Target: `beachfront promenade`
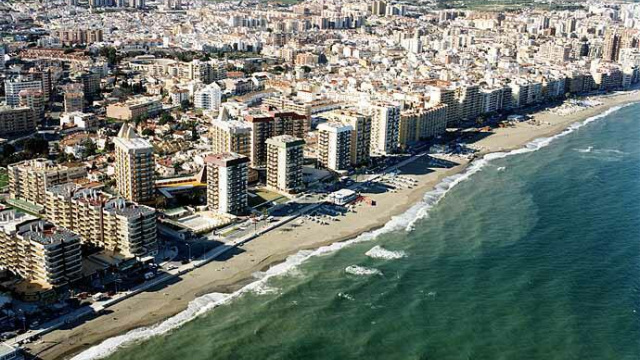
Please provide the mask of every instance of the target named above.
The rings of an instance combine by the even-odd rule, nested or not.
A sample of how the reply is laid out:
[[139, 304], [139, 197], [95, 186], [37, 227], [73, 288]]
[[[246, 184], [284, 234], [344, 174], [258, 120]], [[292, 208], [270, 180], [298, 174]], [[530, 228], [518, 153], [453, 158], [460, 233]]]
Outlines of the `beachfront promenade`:
[[126, 299], [165, 283], [180, 276], [219, 258], [230, 251], [248, 242], [265, 233], [284, 225], [302, 215], [316, 209], [322, 205], [322, 203], [316, 203], [307, 206], [299, 211], [252, 233], [219, 246], [209, 251], [201, 259], [196, 260], [172, 270], [163, 273], [157, 277], [135, 287], [129, 291], [117, 294], [109, 300], [95, 302], [92, 304], [78, 309], [57, 319], [43, 324], [42, 329], [32, 330], [26, 332], [12, 339], [6, 341], [5, 344], [12, 345], [22, 344], [49, 332], [73, 323], [85, 317], [98, 314], [104, 310]]
[[[223, 244], [205, 253], [202, 257], [175, 269], [164, 272], [156, 277], [141, 284], [128, 291], [117, 294], [110, 299], [103, 301], [97, 301], [87, 306], [78, 309], [55, 320], [44, 323], [41, 329], [30, 330], [16, 337], [6, 341], [5, 344], [12, 345], [19, 345], [30, 341], [52, 331], [77, 322], [84, 318], [101, 314], [106, 309], [118, 303], [148, 290], [164, 284], [208, 263], [221, 257], [229, 252], [258, 237], [282, 226], [303, 215], [314, 211], [324, 205], [323, 201], [310, 204], [290, 215], [284, 217], [277, 221], [251, 233]], [[388, 167], [380, 173], [372, 176], [364, 181], [355, 183], [347, 188], [357, 190], [367, 182], [376, 180], [385, 174], [396, 170], [418, 159], [427, 154], [423, 153], [408, 158], [395, 165]], [[293, 198], [290, 202], [297, 200]]]

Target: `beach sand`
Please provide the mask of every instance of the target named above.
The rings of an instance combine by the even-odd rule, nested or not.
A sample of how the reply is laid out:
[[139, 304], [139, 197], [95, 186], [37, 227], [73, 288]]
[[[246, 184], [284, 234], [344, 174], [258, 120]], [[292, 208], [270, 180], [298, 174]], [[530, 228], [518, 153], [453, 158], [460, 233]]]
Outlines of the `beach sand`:
[[[402, 168], [402, 174], [418, 181], [418, 185], [411, 189], [402, 189], [395, 192], [362, 192], [367, 196], [375, 200], [376, 206], [360, 204], [351, 212], [329, 225], [322, 225], [306, 220], [300, 224], [296, 221], [283, 227], [288, 230], [276, 229], [250, 242], [223, 261], [217, 260], [182, 276], [180, 281], [135, 296], [109, 308], [108, 314], [88, 320], [71, 329], [60, 329], [46, 335], [39, 341], [25, 346], [28, 352], [46, 360], [67, 358], [106, 339], [139, 327], [155, 324], [185, 309], [190, 301], [201, 295], [213, 292], [232, 292], [255, 280], [254, 273], [267, 269], [271, 265], [284, 261], [286, 257], [305, 249], [312, 249], [354, 237], [361, 233], [381, 227], [395, 215], [401, 214], [418, 201], [445, 177], [462, 171], [469, 162], [463, 158], [456, 158], [457, 163], [448, 168], [432, 168], [425, 157]], [[546, 111], [534, 115], [536, 125], [529, 123], [520, 123], [513, 127], [495, 129], [491, 134], [485, 134], [472, 144], [481, 154], [518, 148], [537, 138], [546, 137], [559, 133], [573, 123], [584, 120], [619, 105], [640, 100], [640, 95], [634, 92], [599, 98], [603, 105], [562, 116]]]

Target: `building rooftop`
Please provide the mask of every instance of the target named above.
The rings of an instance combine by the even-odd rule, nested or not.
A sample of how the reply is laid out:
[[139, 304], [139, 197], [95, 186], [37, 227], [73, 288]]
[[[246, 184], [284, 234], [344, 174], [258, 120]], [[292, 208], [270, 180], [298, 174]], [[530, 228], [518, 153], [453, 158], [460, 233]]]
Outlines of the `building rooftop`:
[[266, 143], [272, 145], [280, 147], [289, 147], [301, 145], [305, 144], [305, 140], [289, 135], [283, 135], [272, 137], [266, 140]]
[[106, 203], [104, 207], [104, 211], [129, 218], [133, 218], [143, 216], [147, 216], [151, 215], [155, 213], [155, 209], [147, 206], [141, 205], [131, 202], [129, 202], [122, 198], [118, 197], [110, 200]]
[[67, 183], [48, 187], [46, 191], [55, 195], [64, 197], [66, 199], [70, 199], [74, 193], [78, 188], [78, 185], [74, 183], [70, 182], [71, 183]]
[[50, 245], [63, 242], [71, 241], [79, 238], [78, 235], [63, 227], [57, 227], [54, 224], [44, 220], [37, 219], [29, 222], [23, 223], [18, 227], [18, 235], [26, 239], [37, 242], [43, 245]]
[[153, 147], [147, 140], [139, 136], [135, 131], [128, 123], [124, 123], [121, 128], [117, 136], [114, 140], [114, 144], [128, 150], [147, 150], [152, 151]]
[[212, 125], [219, 128], [232, 133], [242, 133], [251, 131], [251, 125], [245, 121], [231, 120], [224, 121], [218, 120], [213, 120]]
[[336, 133], [349, 131], [353, 131], [353, 127], [350, 125], [345, 125], [340, 123], [334, 122], [327, 122], [319, 125], [318, 125], [317, 129], [320, 131], [336, 132]]
[[226, 167], [235, 165], [249, 162], [249, 160], [246, 156], [235, 153], [227, 152], [225, 153], [217, 154], [213, 155], [209, 155], [204, 159], [205, 163], [209, 164], [210, 163], [220, 167]]
[[78, 189], [73, 196], [73, 200], [79, 203], [84, 203], [88, 204], [92, 206], [98, 206], [102, 204], [107, 202], [111, 197], [111, 196], [101, 191], [94, 189], [88, 188], [83, 189]]
[[8, 209], [0, 211], [0, 229], [8, 234], [15, 232], [17, 229], [18, 225], [28, 221], [36, 220], [38, 218], [30, 214], [24, 213], [14, 209]]

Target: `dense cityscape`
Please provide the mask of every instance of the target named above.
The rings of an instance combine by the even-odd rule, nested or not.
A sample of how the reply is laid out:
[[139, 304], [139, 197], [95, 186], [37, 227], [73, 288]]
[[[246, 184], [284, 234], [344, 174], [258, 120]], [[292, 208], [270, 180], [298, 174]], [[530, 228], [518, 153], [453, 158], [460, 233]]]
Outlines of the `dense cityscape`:
[[[484, 154], [520, 145], [490, 145], [491, 133], [516, 130], [513, 136], [532, 136], [555, 124], [532, 115], [544, 111], [550, 119], [568, 117], [608, 105], [605, 101], [635, 94], [640, 77], [640, 4], [595, 1], [552, 8], [544, 5], [496, 11], [444, 7], [442, 1], [371, 1], [313, 0], [285, 2], [182, 0], [79, 0], [13, 1], [0, 3], [0, 96], [0, 185], [2, 193], [0, 223], [1, 359], [15, 359], [41, 352], [44, 360], [73, 354], [83, 348], [47, 354], [49, 346], [36, 343], [45, 334], [103, 316], [106, 309], [215, 263], [222, 265], [246, 244], [267, 237], [291, 238], [305, 221], [326, 234], [323, 243], [346, 235], [326, 229], [352, 226], [339, 219], [405, 201], [423, 180], [402, 170], [413, 163], [438, 169], [437, 177], [462, 169]], [[298, 249], [281, 247], [282, 256]], [[233, 278], [232, 264], [222, 268]]]

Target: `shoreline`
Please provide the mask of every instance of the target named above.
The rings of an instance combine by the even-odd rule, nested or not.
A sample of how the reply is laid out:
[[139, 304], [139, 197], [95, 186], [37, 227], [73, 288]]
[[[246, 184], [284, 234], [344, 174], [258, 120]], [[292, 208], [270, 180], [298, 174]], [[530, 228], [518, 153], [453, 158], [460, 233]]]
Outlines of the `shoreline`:
[[[27, 351], [45, 360], [67, 358], [108, 339], [135, 329], [157, 324], [182, 312], [195, 299], [203, 295], [222, 292], [233, 293], [256, 281], [254, 274], [286, 262], [288, 257], [304, 251], [341, 243], [359, 236], [382, 229], [396, 216], [403, 214], [421, 202], [425, 194], [433, 189], [448, 176], [463, 173], [472, 162], [456, 156], [456, 165], [445, 169], [432, 166], [423, 159], [419, 159], [403, 167], [401, 175], [416, 179], [419, 184], [412, 189], [403, 189], [396, 192], [369, 193], [365, 194], [376, 200], [378, 206], [358, 205], [355, 213], [349, 213], [327, 227], [306, 221], [298, 226], [286, 225], [289, 231], [277, 230], [269, 232], [233, 251], [221, 261], [217, 260], [182, 276], [180, 281], [146, 291], [109, 308], [108, 314], [89, 319], [74, 328], [56, 330], [43, 336], [41, 340], [26, 346]], [[593, 97], [603, 104], [566, 115], [558, 115], [548, 111], [532, 114], [539, 125], [520, 123], [513, 127], [495, 129], [490, 135], [473, 142], [473, 146], [479, 149], [476, 160], [488, 154], [516, 150], [535, 140], [560, 134], [576, 122], [581, 122], [605, 112], [617, 106], [640, 101], [637, 90], [609, 95]]]

